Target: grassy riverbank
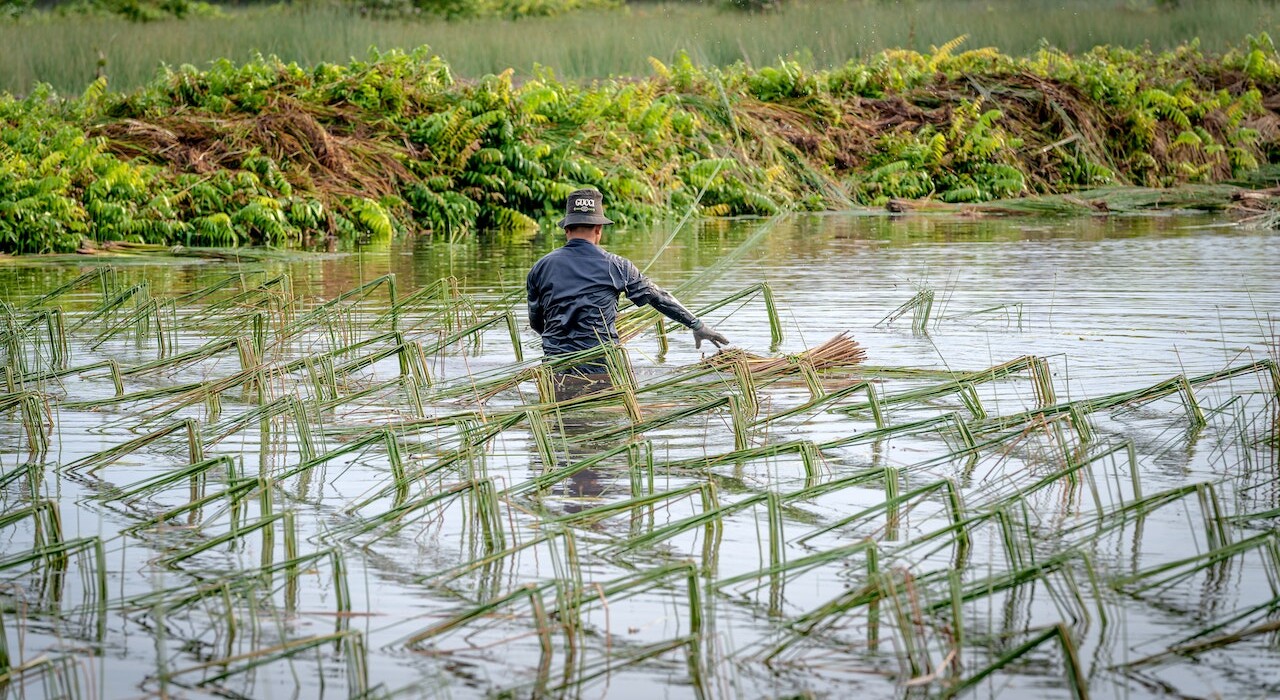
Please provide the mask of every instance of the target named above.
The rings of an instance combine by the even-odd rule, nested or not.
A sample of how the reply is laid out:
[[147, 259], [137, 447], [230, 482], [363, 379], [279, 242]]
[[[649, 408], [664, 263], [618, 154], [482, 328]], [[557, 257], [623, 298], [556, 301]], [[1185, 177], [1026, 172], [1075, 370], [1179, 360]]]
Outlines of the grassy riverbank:
[[713, 217], [881, 205], [897, 197], [972, 202], [1117, 185], [1168, 187], [1246, 177], [1280, 155], [1280, 59], [1266, 35], [1221, 55], [1205, 55], [1192, 45], [1161, 53], [1104, 47], [1076, 56], [1045, 49], [1018, 59], [986, 48], [961, 53], [958, 40], [927, 54], [894, 49], [823, 72], [787, 60], [760, 67], [700, 68], [687, 58], [652, 63], [650, 76], [584, 84], [558, 80], [549, 72], [519, 83], [509, 74], [457, 81], [449, 63], [424, 51], [308, 68], [273, 60], [171, 71], [138, 92], [111, 94], [101, 80], [76, 99], [58, 100], [42, 89], [24, 99], [0, 98], [0, 122], [7, 124], [0, 158], [0, 250], [22, 252], [72, 251], [84, 238], [192, 245], [283, 244], [322, 238], [375, 237], [426, 231], [455, 237], [480, 230], [531, 228], [554, 219], [568, 191], [584, 183], [604, 191], [617, 221], [635, 224], [692, 211]]
[[248, 10], [225, 10], [226, 16], [138, 23], [119, 18], [45, 15], [0, 25], [0, 90], [23, 94], [42, 81], [64, 92], [80, 92], [102, 71], [115, 89], [132, 89], [151, 81], [161, 64], [207, 66], [216, 59], [250, 60], [257, 52], [308, 65], [365, 56], [369, 47], [408, 50], [428, 44], [461, 76], [476, 77], [513, 68], [518, 76], [531, 76], [535, 64], [552, 67], [562, 77], [574, 79], [646, 74], [650, 55], [668, 63], [682, 50], [700, 64], [725, 66], [741, 60], [755, 66], [773, 64], [779, 56], [798, 57], [808, 68], [833, 68], [896, 47], [926, 52], [964, 34], [970, 47], [994, 47], [1011, 55], [1024, 55], [1047, 45], [1075, 54], [1103, 44], [1162, 51], [1198, 38], [1206, 51], [1225, 51], [1246, 35], [1280, 30], [1280, 7], [1267, 0], [1220, 0], [1216, 2], [1187, 2], [1162, 10], [1154, 2], [1091, 0], [902, 0], [809, 1], [788, 3], [782, 11], [763, 15], [734, 12], [712, 4], [637, 4], [615, 10], [590, 10], [552, 18], [482, 19], [455, 22], [370, 19], [343, 7], [308, 3]]

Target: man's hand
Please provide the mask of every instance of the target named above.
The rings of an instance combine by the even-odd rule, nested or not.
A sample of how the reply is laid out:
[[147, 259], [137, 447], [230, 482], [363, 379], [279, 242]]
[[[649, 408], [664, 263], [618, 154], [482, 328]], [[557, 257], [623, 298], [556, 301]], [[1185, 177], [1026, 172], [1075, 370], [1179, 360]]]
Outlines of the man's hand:
[[728, 345], [730, 341], [722, 334], [700, 321], [692, 330], [695, 341], [695, 348], [700, 350], [702, 341], [708, 340], [718, 348]]

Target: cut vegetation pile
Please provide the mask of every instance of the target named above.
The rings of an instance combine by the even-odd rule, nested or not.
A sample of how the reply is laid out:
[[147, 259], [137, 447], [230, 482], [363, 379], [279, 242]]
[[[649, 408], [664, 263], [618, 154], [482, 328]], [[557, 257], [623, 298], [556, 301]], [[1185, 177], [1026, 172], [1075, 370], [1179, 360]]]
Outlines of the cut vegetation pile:
[[404, 231], [459, 236], [482, 230], [522, 230], [553, 220], [569, 190], [584, 184], [603, 190], [616, 220], [633, 225], [692, 210], [704, 215], [767, 215], [786, 210], [822, 210], [926, 198], [948, 202], [975, 202], [1118, 185], [1165, 187], [1246, 177], [1278, 159], [1280, 142], [1280, 60], [1266, 35], [1222, 56], [1205, 56], [1192, 44], [1164, 54], [1102, 47], [1076, 57], [1049, 49], [1018, 59], [986, 49], [958, 53], [960, 39], [929, 54], [894, 50], [829, 71], [812, 71], [791, 60], [757, 68], [699, 68], [684, 57], [667, 66], [655, 60], [652, 77], [580, 84], [558, 81], [549, 71], [517, 84], [508, 73], [475, 81], [455, 81], [447, 64], [427, 52], [375, 54], [366, 61], [305, 67], [265, 58], [239, 66], [222, 60], [203, 72], [189, 66], [173, 69], [140, 91], [114, 95], [100, 79], [79, 98], [61, 99], [42, 88], [23, 98], [0, 96], [0, 250], [12, 252], [72, 251], [86, 239], [211, 246], [308, 243], [328, 238], [382, 239]]
[[[1275, 496], [1279, 371], [1270, 359], [1097, 396], [1060, 398], [1048, 359], [1030, 356], [955, 372], [866, 366], [863, 349], [845, 335], [791, 357], [716, 355], [712, 362], [637, 374], [624, 348], [606, 351], [614, 387], [570, 401], [553, 401], [548, 365], [526, 359], [513, 312], [520, 293], [469, 298], [448, 278], [406, 293], [390, 275], [318, 300], [297, 295], [290, 276], [227, 266], [192, 270], [189, 288], [161, 297], [138, 269], [96, 268], [33, 294], [14, 290], [3, 308], [0, 447], [0, 601], [0, 683], [16, 694], [86, 697], [284, 694], [506, 696], [598, 695], [623, 686], [711, 698], [863, 693], [952, 697], [978, 687], [1073, 698], [1172, 688], [1161, 679], [1189, 674], [1248, 695], [1275, 691], [1275, 680], [1238, 672], [1273, 654], [1280, 563]], [[1218, 477], [1200, 482], [1170, 475], [1166, 459], [1199, 446]], [[697, 310], [751, 302], [779, 327], [769, 287], [757, 284]], [[633, 308], [621, 320], [636, 336], [662, 326]], [[932, 294], [914, 298], [885, 321], [931, 304]], [[345, 147], [353, 173], [373, 156]]]

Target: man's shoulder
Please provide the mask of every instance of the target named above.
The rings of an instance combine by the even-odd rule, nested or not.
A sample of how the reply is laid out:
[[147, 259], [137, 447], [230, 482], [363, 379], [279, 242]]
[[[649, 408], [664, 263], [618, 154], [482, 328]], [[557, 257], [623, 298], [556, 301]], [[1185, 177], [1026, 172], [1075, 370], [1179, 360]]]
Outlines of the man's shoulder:
[[607, 251], [602, 251], [607, 259], [612, 263], [624, 268], [635, 267], [635, 265], [628, 259], [618, 254]]
[[564, 248], [557, 248], [545, 254], [533, 264], [532, 269], [537, 269], [543, 266], [563, 255]]
[[531, 266], [527, 275], [527, 280], [532, 283], [534, 279], [540, 276], [547, 264], [547, 259], [551, 256], [550, 252], [539, 259]]

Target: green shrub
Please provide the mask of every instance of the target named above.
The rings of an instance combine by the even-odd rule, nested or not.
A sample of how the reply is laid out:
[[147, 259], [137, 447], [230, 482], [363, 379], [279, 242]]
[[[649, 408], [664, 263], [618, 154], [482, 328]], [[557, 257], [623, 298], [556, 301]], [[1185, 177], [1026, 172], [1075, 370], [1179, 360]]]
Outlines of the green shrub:
[[832, 71], [813, 71], [794, 59], [763, 67], [700, 68], [682, 54], [669, 66], [655, 60], [653, 77], [581, 84], [557, 79], [548, 69], [517, 86], [510, 71], [475, 81], [455, 81], [449, 64], [426, 51], [373, 53], [365, 60], [305, 67], [271, 58], [171, 69], [141, 91], [113, 95], [101, 78], [78, 98], [60, 99], [43, 87], [22, 99], [0, 96], [0, 250], [25, 253], [73, 250], [85, 238], [210, 245], [286, 244], [332, 236], [378, 240], [409, 231], [458, 237], [481, 229], [528, 230], [558, 219], [565, 195], [585, 184], [605, 192], [613, 219], [637, 225], [685, 211], [731, 216], [880, 204], [889, 199], [932, 197], [951, 202], [971, 202], [1117, 183], [1160, 185], [1227, 179], [1251, 172], [1280, 151], [1263, 99], [1280, 91], [1280, 63], [1265, 34], [1219, 59], [1204, 57], [1194, 43], [1166, 53], [1103, 47], [1076, 57], [1046, 48], [1020, 60], [987, 49], [956, 54], [960, 39], [926, 54], [895, 49]]

